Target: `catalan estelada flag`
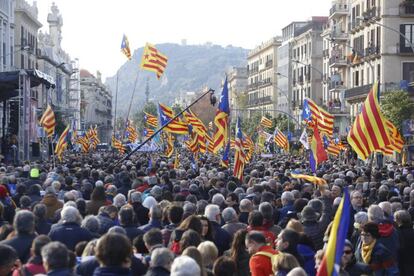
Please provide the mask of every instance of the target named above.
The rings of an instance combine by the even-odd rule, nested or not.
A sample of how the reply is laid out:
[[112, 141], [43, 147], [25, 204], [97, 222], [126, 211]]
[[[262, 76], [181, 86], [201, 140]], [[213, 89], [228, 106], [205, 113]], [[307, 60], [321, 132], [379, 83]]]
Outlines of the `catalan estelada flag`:
[[155, 131], [149, 128], [145, 128], [143, 131], [143, 136], [147, 138], [151, 137], [155, 132], [153, 132]]
[[189, 125], [191, 125], [193, 129], [193, 131], [204, 137], [207, 133], [207, 129], [203, 122], [190, 110], [191, 111], [188, 111], [184, 112], [184, 115], [185, 119]]
[[221, 166], [227, 168], [229, 167], [229, 163], [230, 147], [230, 142], [228, 142], [225, 148], [222, 159], [221, 160]]
[[311, 99], [305, 98], [304, 100], [302, 116], [303, 121], [304, 121], [310, 125], [315, 124], [317, 125], [320, 132], [325, 133], [330, 137], [332, 137], [333, 133], [334, 120], [334, 116], [329, 113], [320, 107], [313, 101]]
[[89, 150], [89, 143], [88, 139], [86, 135], [85, 135], [78, 137], [76, 141], [77, 144], [81, 145], [81, 149], [83, 153], [87, 153]]
[[166, 134], [165, 145], [165, 153], [166, 157], [170, 158], [172, 155], [174, 151], [174, 142], [172, 134], [168, 133]]
[[243, 133], [244, 139], [245, 137], [244, 144], [245, 153], [245, 163], [249, 163], [253, 155], [255, 147], [255, 145], [252, 139], [248, 135], [244, 134]]
[[148, 43], [147, 43], [144, 49], [144, 50], [141, 62], [141, 68], [145, 70], [155, 72], [157, 76], [158, 79], [160, 79], [164, 72], [167, 65], [168, 58], [157, 50], [154, 46]]
[[114, 136], [112, 136], [112, 147], [116, 149], [121, 155], [125, 153], [126, 150], [124, 146], [120, 140], [119, 140]]
[[47, 135], [47, 137], [51, 137], [54, 133], [56, 124], [55, 116], [53, 111], [49, 103], [39, 122], [40, 124], [44, 129]]
[[379, 92], [378, 83], [374, 83], [374, 84], [365, 101], [361, 109], [361, 111], [356, 118], [350, 131], [347, 138], [348, 142], [362, 160], [366, 160], [371, 153], [376, 151], [380, 151], [391, 144], [391, 141], [387, 127], [385, 118], [380, 110], [379, 101]]
[[281, 148], [285, 150], [285, 151], [289, 151], [289, 143], [287, 138], [280, 130], [276, 128], [274, 132], [273, 138], [275, 143]]
[[127, 37], [124, 33], [121, 44], [121, 50], [124, 55], [130, 60], [131, 58], [131, 53], [129, 45], [129, 42]]
[[294, 178], [298, 179], [302, 179], [314, 184], [319, 185], [326, 185], [327, 183], [325, 179], [314, 176], [301, 174], [291, 173], [291, 177]]
[[388, 131], [391, 142], [391, 144], [386, 146], [382, 149], [379, 151], [381, 152], [385, 155], [392, 156], [394, 152], [394, 151], [400, 153], [401, 153], [402, 150], [404, 145], [404, 141], [394, 124], [390, 121], [386, 119], [385, 118], [387, 130]]
[[58, 156], [59, 160], [62, 160], [62, 156], [67, 147], [67, 137], [70, 129], [70, 125], [68, 125], [62, 133], [56, 145], [55, 152], [56, 155]]
[[240, 118], [237, 118], [236, 128], [235, 149], [234, 166], [233, 175], [239, 179], [241, 181], [243, 180], [243, 176], [245, 161], [245, 154], [243, 144], [243, 134], [241, 129], [241, 125]]
[[324, 256], [317, 272], [317, 276], [338, 276], [340, 270], [344, 247], [347, 234], [349, 227], [350, 219], [351, 205], [349, 193], [347, 187], [345, 187], [342, 199], [336, 212], [333, 222]]
[[313, 125], [313, 131], [312, 140], [310, 146], [310, 155], [309, 159], [311, 170], [315, 173], [317, 168], [319, 164], [326, 160], [328, 160], [328, 157], [326, 152], [323, 146], [322, 140], [320, 136], [319, 131], [316, 125]]
[[158, 121], [157, 117], [151, 114], [144, 112], [144, 120], [148, 126], [156, 128], [158, 127]]
[[271, 128], [272, 126], [272, 120], [268, 119], [268, 118], [264, 116], [261, 118], [260, 125], [263, 127], [267, 128]]
[[138, 134], [131, 121], [132, 120], [127, 120], [127, 123], [125, 131], [125, 136], [131, 143], [135, 143], [138, 138]]
[[173, 117], [174, 119], [174, 114], [171, 108], [165, 105], [161, 104], [159, 104], [159, 111], [160, 125], [163, 126], [165, 125], [164, 131], [167, 132], [174, 134], [178, 134], [187, 135], [189, 131], [188, 128], [188, 124], [181, 121], [177, 119], [172, 121], [169, 124], [169, 122]]
[[214, 121], [215, 126], [216, 124], [216, 131], [213, 138], [214, 142], [214, 153], [217, 154], [220, 149], [225, 147], [228, 140], [228, 129], [230, 112], [229, 101], [227, 77], [226, 78], [223, 87], [217, 112]]

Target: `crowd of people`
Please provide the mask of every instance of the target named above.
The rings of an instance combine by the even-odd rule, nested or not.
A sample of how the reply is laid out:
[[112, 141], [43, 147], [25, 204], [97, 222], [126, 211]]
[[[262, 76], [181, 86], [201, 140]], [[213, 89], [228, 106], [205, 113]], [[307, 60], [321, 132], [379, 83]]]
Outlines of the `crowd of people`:
[[113, 154], [104, 152], [87, 155], [67, 155], [63, 162], [54, 167], [51, 162], [26, 163], [20, 167], [0, 166], [0, 275], [92, 275], [96, 276], [125, 275], [224, 276], [315, 275], [323, 260], [333, 220], [345, 188], [351, 193], [351, 220], [339, 269], [339, 275], [414, 275], [414, 262], [410, 260], [414, 247], [414, 168], [390, 162], [382, 169], [359, 163], [342, 164], [338, 161], [326, 161], [316, 174], [327, 181], [328, 185], [315, 185], [292, 177], [291, 172], [309, 174], [309, 164], [304, 157], [289, 155], [278, 155], [270, 159], [257, 156], [245, 166], [243, 182], [233, 177], [231, 170], [220, 166], [220, 158], [212, 156], [200, 156], [195, 166], [190, 160], [189, 153], [181, 152], [179, 164], [158, 154], [137, 154], [116, 166]]

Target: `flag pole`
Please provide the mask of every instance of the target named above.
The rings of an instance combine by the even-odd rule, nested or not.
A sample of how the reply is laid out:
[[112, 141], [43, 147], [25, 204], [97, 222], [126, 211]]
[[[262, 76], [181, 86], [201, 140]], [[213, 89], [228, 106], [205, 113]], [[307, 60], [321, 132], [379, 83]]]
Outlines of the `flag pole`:
[[116, 127], [117, 111], [117, 105], [118, 89], [118, 84], [119, 74], [119, 70], [117, 71], [116, 80], [116, 84], [115, 99], [114, 116], [114, 122], [113, 133], [115, 136], [116, 132]]
[[[134, 84], [133, 91], [132, 93], [130, 102], [126, 118], [126, 122], [128, 122], [129, 117], [132, 105], [133, 102], [136, 89], [137, 82], [138, 80], [140, 70], [139, 72], [138, 70]], [[124, 139], [125, 131], [124, 132], [122, 136], [123, 139], [122, 140]]]
[[167, 126], [172, 122], [176, 120], [179, 117], [186, 111], [194, 105], [205, 96], [210, 93], [211, 94], [213, 94], [215, 90], [214, 90], [210, 88], [209, 90], [204, 93], [188, 106], [175, 116], [172, 118], [164, 125], [156, 131], [142, 143], [139, 145], [133, 150], [125, 156], [117, 161], [114, 165], [116, 166], [128, 158], [142, 147], [152, 139], [159, 133]]
[[52, 157], [53, 163], [53, 167], [56, 168], [55, 153], [55, 151], [52, 138], [50, 136], [50, 140], [52, 151]]

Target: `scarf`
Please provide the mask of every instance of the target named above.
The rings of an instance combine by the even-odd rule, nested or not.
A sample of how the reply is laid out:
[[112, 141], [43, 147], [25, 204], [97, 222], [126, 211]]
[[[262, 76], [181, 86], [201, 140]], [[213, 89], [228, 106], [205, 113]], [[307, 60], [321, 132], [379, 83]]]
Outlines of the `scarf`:
[[375, 241], [370, 244], [365, 245], [363, 244], [362, 243], [361, 249], [361, 253], [363, 261], [365, 264], [369, 264], [371, 260], [371, 257], [373, 249], [376, 243], [376, 241]]

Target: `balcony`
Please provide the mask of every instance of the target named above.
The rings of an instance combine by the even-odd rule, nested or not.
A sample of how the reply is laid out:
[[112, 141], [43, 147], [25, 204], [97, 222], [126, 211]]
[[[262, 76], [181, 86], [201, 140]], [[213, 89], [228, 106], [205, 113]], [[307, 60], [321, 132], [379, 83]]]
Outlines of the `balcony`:
[[273, 84], [272, 83], [271, 78], [268, 78], [263, 80], [259, 82], [258, 83], [258, 84], [260, 88], [263, 87], [269, 86]]
[[329, 19], [331, 19], [339, 17], [348, 15], [349, 11], [349, 6], [346, 4], [334, 4], [330, 10], [329, 17]]
[[357, 97], [364, 97], [368, 94], [370, 90], [372, 85], [371, 84], [367, 84], [369, 85], [360, 86], [345, 90], [344, 97], [346, 99]]
[[380, 47], [378, 46], [373, 45], [366, 48], [365, 47], [364, 54], [364, 59], [371, 59], [375, 58], [380, 57]]
[[329, 67], [332, 68], [339, 68], [348, 66], [348, 63], [346, 57], [342, 56], [343, 57], [331, 57], [329, 60]]
[[364, 19], [364, 23], [368, 24], [366, 25], [370, 25], [370, 24], [369, 20], [374, 19], [379, 19], [381, 14], [380, 11], [380, 7], [371, 7], [371, 9], [368, 9], [366, 12], [362, 13], [362, 15], [366, 20], [367, 18], [366, 22]]
[[265, 68], [269, 68], [273, 66], [273, 60], [268, 60], [267, 62], [266, 60], [265, 67]]
[[333, 82], [329, 82], [328, 86], [329, 92], [333, 93], [334, 92], [339, 92], [345, 90], [346, 88], [343, 81], [331, 81]]
[[261, 105], [271, 104], [273, 103], [271, 97], [272, 96], [265, 96], [265, 97], [249, 100], [247, 104], [249, 108], [250, 107]]
[[255, 83], [250, 84], [247, 86], [247, 90], [250, 91], [252, 91], [258, 89], [259, 85], [259, 82], [255, 82]]
[[324, 51], [323, 49], [323, 57], [329, 57], [329, 49], [325, 49]]
[[248, 70], [248, 75], [250, 75], [257, 74], [259, 70], [258, 67], [253, 67], [255, 68], [250, 68], [252, 69]]
[[410, 1], [404, 1], [404, 2], [400, 4], [399, 9], [399, 13], [401, 17], [414, 17], [414, 2]]
[[345, 42], [347, 41], [349, 37], [348, 33], [347, 33], [344, 31], [333, 31], [331, 34], [331, 38], [335, 40], [336, 41], [345, 41]]
[[354, 20], [356, 19], [352, 20], [352, 21], [348, 23], [348, 31], [353, 34], [357, 32], [358, 31], [364, 27], [361, 24], [361, 20]]

